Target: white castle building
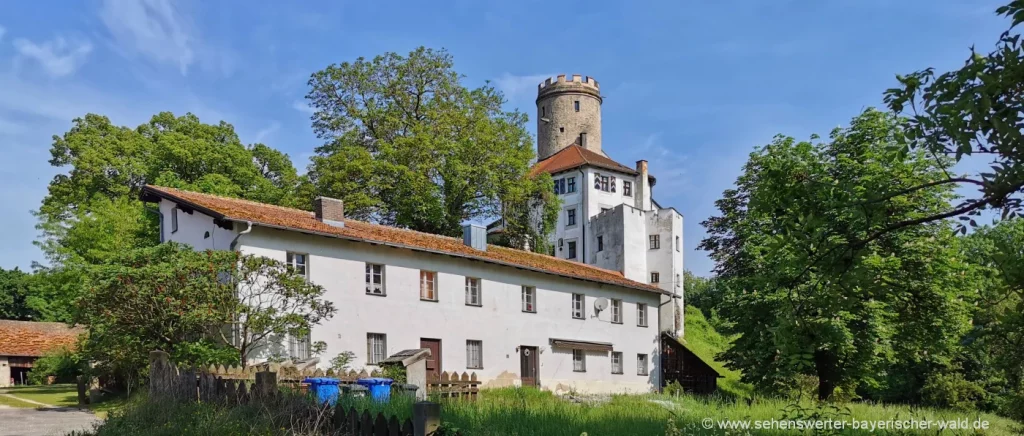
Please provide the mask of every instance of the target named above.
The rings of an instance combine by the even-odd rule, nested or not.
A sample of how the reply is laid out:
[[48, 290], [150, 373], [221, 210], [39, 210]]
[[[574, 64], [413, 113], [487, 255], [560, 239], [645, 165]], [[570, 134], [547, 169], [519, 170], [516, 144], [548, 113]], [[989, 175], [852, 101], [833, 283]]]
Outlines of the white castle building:
[[[669, 294], [662, 297], [660, 312], [663, 328], [670, 319], [668, 332], [679, 338], [683, 333], [683, 216], [672, 207], [663, 207], [654, 200], [653, 191], [656, 179], [648, 173], [647, 161], [639, 160], [633, 168], [623, 165], [610, 158], [602, 149], [601, 114], [602, 98], [598, 82], [591, 77], [558, 75], [538, 85], [537, 112], [538, 161], [531, 171], [550, 173], [555, 182], [555, 191], [562, 199], [562, 208], [552, 240], [554, 256], [620, 272], [628, 279], [658, 286]], [[501, 232], [501, 225], [492, 225], [491, 232]]]

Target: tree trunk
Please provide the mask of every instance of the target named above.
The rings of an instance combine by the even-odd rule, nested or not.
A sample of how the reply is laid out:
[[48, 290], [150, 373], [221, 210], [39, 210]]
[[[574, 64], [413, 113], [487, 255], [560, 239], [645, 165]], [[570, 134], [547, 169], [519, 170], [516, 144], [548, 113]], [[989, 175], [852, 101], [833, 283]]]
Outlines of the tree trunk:
[[817, 350], [814, 355], [816, 370], [818, 378], [818, 401], [826, 401], [833, 395], [839, 376], [838, 359], [832, 351], [824, 350]]

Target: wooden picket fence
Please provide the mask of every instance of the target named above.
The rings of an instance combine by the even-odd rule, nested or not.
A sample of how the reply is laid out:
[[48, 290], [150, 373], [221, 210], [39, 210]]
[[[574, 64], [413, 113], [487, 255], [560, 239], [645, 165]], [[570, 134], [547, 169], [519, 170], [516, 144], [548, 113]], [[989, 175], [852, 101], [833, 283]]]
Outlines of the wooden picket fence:
[[[235, 406], [257, 402], [268, 403], [281, 399], [281, 386], [294, 386], [294, 381], [307, 377], [326, 376], [338, 378], [346, 381], [376, 375], [376, 371], [370, 373], [362, 372], [339, 373], [316, 371], [281, 372], [287, 377], [284, 381], [278, 378], [278, 373], [266, 370], [256, 371], [245, 368], [180, 369], [170, 362], [167, 353], [155, 351], [150, 354], [150, 371], [149, 392], [151, 398], [185, 402], [206, 402]], [[406, 436], [426, 434], [440, 425], [440, 410], [436, 403], [420, 402], [414, 407], [413, 418], [400, 421], [393, 416], [389, 417], [379, 413], [373, 414], [366, 410], [361, 411], [339, 405], [334, 407], [326, 405], [317, 413], [331, 413], [329, 434], [362, 435]], [[446, 397], [476, 398], [478, 387], [476, 374], [447, 373], [427, 382]], [[417, 423], [425, 432], [415, 431]]]
[[432, 377], [428, 373], [427, 384], [427, 393], [438, 393], [442, 398], [455, 398], [476, 401], [479, 390], [479, 381], [475, 372], [470, 374], [465, 372], [460, 375], [456, 372], [443, 372], [438, 376]]

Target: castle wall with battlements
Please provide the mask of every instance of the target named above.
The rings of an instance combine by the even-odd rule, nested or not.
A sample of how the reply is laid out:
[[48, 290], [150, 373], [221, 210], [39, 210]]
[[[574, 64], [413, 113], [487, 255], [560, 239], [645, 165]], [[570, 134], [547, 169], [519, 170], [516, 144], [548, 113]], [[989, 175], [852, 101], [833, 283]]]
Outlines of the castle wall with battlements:
[[[537, 114], [538, 159], [542, 160], [564, 148], [575, 143], [582, 145], [589, 149], [603, 154], [601, 147], [601, 106], [602, 102], [599, 85], [595, 79], [578, 75], [560, 75], [555, 78], [549, 78], [538, 85]], [[585, 139], [581, 140], [581, 133], [585, 134]]]

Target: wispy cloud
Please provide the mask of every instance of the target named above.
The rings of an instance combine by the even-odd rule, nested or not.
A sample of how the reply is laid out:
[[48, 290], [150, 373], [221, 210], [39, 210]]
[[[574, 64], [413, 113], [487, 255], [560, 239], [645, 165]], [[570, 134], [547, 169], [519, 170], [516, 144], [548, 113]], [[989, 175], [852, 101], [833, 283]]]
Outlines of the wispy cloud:
[[59, 36], [51, 40], [40, 43], [36, 43], [26, 39], [20, 38], [14, 40], [12, 44], [21, 57], [34, 60], [40, 64], [47, 74], [53, 77], [62, 77], [72, 74], [85, 62], [86, 58], [92, 51], [92, 44], [87, 41], [78, 41], [70, 42]]
[[555, 76], [554, 74], [513, 75], [509, 73], [503, 73], [501, 76], [493, 80], [495, 87], [503, 92], [507, 100], [514, 101], [526, 98], [531, 98], [536, 96], [537, 86], [546, 79]]
[[292, 108], [300, 112], [311, 115], [315, 113], [315, 109], [310, 106], [306, 101], [302, 100], [297, 100], [292, 103]]
[[202, 51], [201, 41], [189, 18], [175, 7], [179, 4], [168, 0], [104, 0], [100, 12], [100, 17], [120, 51], [127, 56], [139, 55], [157, 63], [172, 65], [178, 68], [182, 75], [187, 75], [190, 68], [197, 60]]
[[690, 185], [687, 168], [689, 161], [687, 156], [664, 146], [661, 139], [661, 133], [653, 133], [646, 136], [639, 145], [638, 155], [649, 161], [650, 173], [657, 177], [657, 190], [662, 194], [667, 193], [667, 195], [658, 195], [663, 199], [672, 200]]
[[280, 130], [281, 124], [277, 121], [273, 121], [271, 124], [257, 132], [254, 138], [254, 143], [261, 143], [275, 133]]

